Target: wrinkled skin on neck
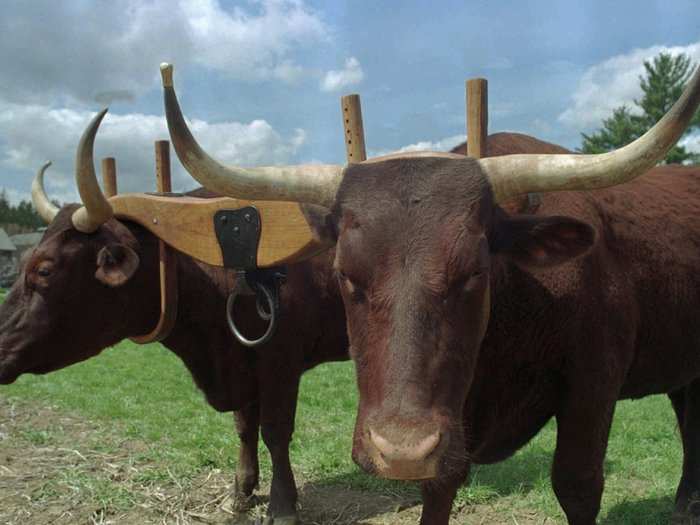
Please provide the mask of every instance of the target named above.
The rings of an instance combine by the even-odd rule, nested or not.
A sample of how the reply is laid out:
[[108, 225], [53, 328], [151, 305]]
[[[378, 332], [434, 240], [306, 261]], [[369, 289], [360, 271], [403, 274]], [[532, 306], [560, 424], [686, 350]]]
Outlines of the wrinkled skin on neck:
[[[149, 301], [132, 301], [133, 297], [151, 293], [157, 300], [157, 290], [149, 280], [154, 266], [150, 261], [141, 262], [139, 255], [144, 249], [130, 230], [116, 220], [111, 220], [92, 234], [82, 234], [72, 227], [70, 217], [76, 206], [64, 207], [48, 228], [38, 246], [23, 257], [19, 276], [0, 309], [0, 383], [11, 383], [22, 373], [46, 373], [89, 358], [129, 335], [138, 333], [157, 317], [155, 311], [144, 310], [143, 305]], [[142, 314], [140, 320], [133, 314]]]
[[353, 458], [365, 470], [391, 479], [464, 480], [468, 470], [467, 446], [469, 428], [463, 428], [462, 415], [489, 318], [491, 272], [502, 256], [524, 266], [550, 266], [582, 253], [593, 243], [594, 233], [589, 226], [573, 219], [554, 217], [540, 219], [507, 217], [494, 203], [489, 184], [473, 159], [423, 159], [393, 160], [349, 167], [339, 191], [333, 218], [337, 229], [336, 269], [345, 306], [352, 357], [356, 364], [360, 399], [354, 437]]

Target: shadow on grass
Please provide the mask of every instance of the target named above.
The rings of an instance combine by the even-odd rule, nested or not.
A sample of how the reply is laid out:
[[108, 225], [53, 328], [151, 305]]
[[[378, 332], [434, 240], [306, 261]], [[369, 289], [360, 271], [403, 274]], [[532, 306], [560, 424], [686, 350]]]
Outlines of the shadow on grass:
[[[322, 478], [306, 484], [301, 489], [301, 498], [324, 499], [345, 498], [346, 503], [355, 502], [358, 494], [362, 494], [361, 498], [365, 506], [362, 513], [357, 519], [364, 519], [399, 508], [407, 508], [421, 503], [419, 483], [384, 480], [366, 474], [358, 468]], [[476, 496], [467, 495], [467, 500], [482, 503], [502, 497], [538, 489], [543, 483], [548, 484], [552, 453], [544, 448], [530, 447], [506, 461], [491, 465], [475, 465], [472, 469], [469, 486]]]
[[609, 510], [606, 516], [599, 521], [600, 525], [627, 525], [631, 524], [642, 525], [670, 524], [674, 506], [672, 497], [669, 496], [626, 501], [616, 505]]

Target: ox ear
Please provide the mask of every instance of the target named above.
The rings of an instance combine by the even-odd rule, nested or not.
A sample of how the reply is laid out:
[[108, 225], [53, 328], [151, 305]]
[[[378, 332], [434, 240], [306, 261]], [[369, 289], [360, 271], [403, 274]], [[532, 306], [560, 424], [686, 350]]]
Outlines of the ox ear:
[[134, 250], [123, 244], [115, 243], [110, 243], [99, 250], [97, 257], [97, 264], [98, 268], [95, 274], [96, 278], [103, 283], [111, 287], [118, 287], [124, 285], [135, 273], [140, 261], [138, 256]]
[[322, 243], [331, 245], [337, 243], [337, 229], [334, 221], [334, 217], [331, 210], [323, 206], [303, 203], [301, 206], [302, 211], [313, 233], [315, 240]]
[[560, 264], [585, 253], [593, 244], [595, 240], [595, 231], [590, 225], [572, 218], [559, 216], [544, 217], [522, 216], [511, 216], [499, 222], [494, 235], [488, 240], [493, 253], [503, 253], [507, 255], [517, 263], [525, 267], [548, 267]]

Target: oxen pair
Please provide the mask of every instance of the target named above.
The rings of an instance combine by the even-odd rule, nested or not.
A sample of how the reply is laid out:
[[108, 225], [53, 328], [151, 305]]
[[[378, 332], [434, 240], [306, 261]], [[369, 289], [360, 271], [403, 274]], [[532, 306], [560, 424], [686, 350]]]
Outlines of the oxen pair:
[[[385, 477], [422, 480], [424, 524], [446, 524], [457, 487], [466, 479], [470, 464], [503, 460], [528, 441], [554, 415], [559, 429], [552, 476], [554, 490], [571, 524], [595, 524], [603, 486], [603, 460], [616, 399], [668, 392], [679, 420], [686, 458], [675, 504], [684, 513], [692, 494], [700, 489], [696, 379], [700, 377], [698, 293], [700, 174], [682, 168], [657, 170], [623, 186], [599, 189], [631, 180], [653, 166], [682, 133], [700, 101], [700, 73], [696, 73], [682, 98], [655, 128], [630, 146], [606, 155], [515, 155], [478, 161], [456, 155], [427, 153], [386, 157], [347, 167], [305, 166], [247, 169], [222, 167], [197, 147], [182, 118], [172, 86], [166, 85], [166, 108], [172, 139], [182, 163], [208, 188], [236, 197], [307, 201], [326, 209], [323, 235], [332, 235], [337, 243], [333, 264], [347, 319], [350, 352], [356, 364], [360, 397], [352, 456], [365, 470]], [[96, 275], [90, 285], [98, 300], [129, 300], [140, 287], [149, 290], [157, 304], [156, 279], [143, 268], [155, 264], [155, 241], [133, 224], [93, 221], [90, 232], [81, 231], [73, 208], [60, 211], [1, 311], [0, 379], [7, 383], [24, 371], [44, 372], [85, 358], [126, 335], [145, 332], [158, 315], [155, 307], [123, 330], [65, 338], [61, 360], [52, 361], [45, 350], [59, 331], [55, 312], [37, 321], [66, 283], [67, 263], [78, 252], [84, 259], [81, 270]], [[226, 353], [231, 340], [221, 332], [206, 359], [194, 352], [209, 307], [223, 311], [221, 290], [215, 304], [202, 303], [191, 290], [192, 304], [177, 318], [185, 349], [178, 350], [211, 402], [220, 409], [247, 408], [257, 436], [257, 416], [274, 463], [273, 480], [270, 521], [293, 521], [295, 494], [286, 450], [292, 429], [288, 396], [262, 394], [274, 365], [264, 366], [283, 352]], [[299, 282], [322, 283], [308, 300], [321, 306], [309, 324], [334, 335], [319, 343], [342, 347], [338, 296], [328, 263], [298, 265]], [[526, 192], [570, 191], [544, 195], [536, 214], [509, 217], [499, 205]], [[303, 350], [289, 360], [295, 379], [285, 393], [295, 398], [298, 375], [306, 365]], [[89, 139], [84, 143], [80, 172], [94, 179]], [[29, 345], [20, 337], [29, 322], [41, 329]], [[302, 287], [288, 289], [288, 301], [303, 301]], [[239, 472], [252, 472], [250, 455], [239, 464]], [[95, 120], [85, 136], [94, 136], [99, 120]], [[117, 284], [100, 278], [116, 272]], [[193, 262], [180, 259], [183, 267], [198, 268]], [[236, 370], [236, 385], [226, 376]], [[244, 444], [254, 432], [242, 432]]]

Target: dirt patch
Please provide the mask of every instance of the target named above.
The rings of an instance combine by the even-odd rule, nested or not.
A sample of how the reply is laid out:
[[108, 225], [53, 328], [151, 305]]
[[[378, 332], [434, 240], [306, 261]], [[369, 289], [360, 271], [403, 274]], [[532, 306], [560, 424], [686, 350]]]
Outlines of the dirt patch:
[[[92, 422], [49, 406], [37, 406], [26, 401], [0, 399], [0, 523], [10, 525], [61, 524], [248, 524], [255, 523], [265, 512], [265, 498], [245, 516], [232, 513], [230, 496], [233, 473], [214, 469], [191, 478], [174, 475], [166, 465], [156, 464], [146, 452], [152, 445], [126, 438], [119, 428]], [[378, 494], [310, 481], [300, 480], [300, 511], [303, 522], [309, 525], [366, 525], [414, 524], [419, 521], [421, 506], [418, 497], [388, 493]], [[555, 521], [526, 510], [515, 512], [502, 508], [503, 502], [496, 500], [493, 505], [472, 505], [456, 510], [451, 523], [468, 525], [499, 524], [554, 525]], [[266, 494], [270, 487], [263, 486], [259, 493]]]

